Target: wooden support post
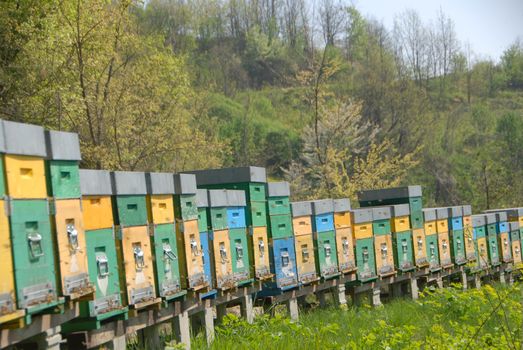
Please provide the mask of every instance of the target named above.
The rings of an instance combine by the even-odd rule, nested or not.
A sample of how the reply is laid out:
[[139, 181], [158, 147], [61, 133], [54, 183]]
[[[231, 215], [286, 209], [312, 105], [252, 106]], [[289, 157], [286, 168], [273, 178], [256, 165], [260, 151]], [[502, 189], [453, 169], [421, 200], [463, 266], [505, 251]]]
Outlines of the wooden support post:
[[36, 345], [39, 350], [60, 350], [60, 345], [62, 341], [61, 333], [61, 326], [56, 326], [58, 327], [51, 328], [40, 334], [36, 338]]
[[468, 288], [468, 278], [467, 274], [463, 269], [461, 272], [461, 282], [463, 290], [469, 289]]
[[474, 273], [474, 285], [476, 289], [480, 289], [481, 287], [481, 277], [480, 273], [476, 273], [475, 275]]
[[113, 350], [126, 350], [127, 346], [126, 345], [126, 340], [125, 333], [124, 335], [116, 336], [110, 341], [106, 344], [108, 349]]
[[381, 297], [381, 291], [379, 287], [377, 288], [373, 288], [371, 291], [371, 300], [372, 306], [377, 307], [382, 306]]
[[443, 288], [444, 286], [443, 282], [443, 278], [440, 276], [439, 275], [436, 279], [436, 284], [438, 288]]
[[418, 283], [417, 279], [415, 276], [411, 276], [409, 286], [411, 297], [413, 300], [417, 300], [419, 298], [419, 294]]
[[327, 306], [326, 298], [326, 294], [324, 290], [317, 292], [316, 295], [321, 308], [326, 308]]
[[223, 319], [227, 314], [227, 303], [221, 303], [223, 304], [216, 305], [216, 310], [217, 322], [220, 323], [221, 323]]
[[337, 286], [335, 290], [333, 290], [333, 295], [337, 305], [342, 308], [347, 308], [346, 289], [345, 284], [341, 284]]
[[204, 310], [204, 320], [206, 336], [207, 343], [210, 347], [211, 344], [214, 340], [215, 333], [214, 332], [214, 321], [213, 308], [211, 307], [206, 307]]
[[185, 345], [186, 349], [190, 349], [191, 343], [190, 335], [190, 331], [189, 316], [187, 311], [184, 311], [178, 315], [174, 317], [173, 322], [173, 332], [178, 342], [179, 342]]
[[164, 346], [163, 345], [161, 341], [161, 334], [160, 330], [161, 328], [161, 324], [154, 324], [143, 329], [143, 333], [142, 335], [143, 339], [143, 343], [146, 349], [160, 349]]
[[508, 276], [508, 283], [509, 285], [513, 285], [514, 283], [514, 276], [512, 271], [509, 271], [507, 272]]
[[241, 313], [242, 317], [244, 317], [248, 323], [252, 324], [254, 321], [254, 315], [253, 300], [251, 295], [246, 295], [241, 298], [240, 309], [241, 307]]
[[500, 269], [499, 276], [499, 282], [502, 284], [506, 284], [505, 271], [502, 269]]
[[403, 292], [402, 283], [400, 282], [398, 283], [394, 283], [389, 285], [389, 289], [391, 293], [393, 298], [399, 298], [403, 297]]
[[290, 298], [286, 303], [286, 304], [290, 319], [296, 321], [299, 319], [299, 312], [297, 298]]

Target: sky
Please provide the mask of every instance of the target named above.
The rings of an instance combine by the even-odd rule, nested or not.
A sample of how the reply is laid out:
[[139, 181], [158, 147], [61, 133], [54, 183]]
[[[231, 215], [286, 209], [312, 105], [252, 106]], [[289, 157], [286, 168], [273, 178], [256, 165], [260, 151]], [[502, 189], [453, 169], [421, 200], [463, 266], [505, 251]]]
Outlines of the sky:
[[384, 22], [387, 28], [392, 29], [394, 17], [407, 9], [414, 9], [419, 13], [424, 23], [435, 20], [440, 7], [446, 15], [453, 19], [459, 40], [463, 43], [470, 43], [471, 48], [478, 58], [491, 58], [497, 62], [503, 53], [518, 37], [523, 41], [523, 0], [430, 0], [354, 0], [357, 9], [366, 17], [371, 17]]

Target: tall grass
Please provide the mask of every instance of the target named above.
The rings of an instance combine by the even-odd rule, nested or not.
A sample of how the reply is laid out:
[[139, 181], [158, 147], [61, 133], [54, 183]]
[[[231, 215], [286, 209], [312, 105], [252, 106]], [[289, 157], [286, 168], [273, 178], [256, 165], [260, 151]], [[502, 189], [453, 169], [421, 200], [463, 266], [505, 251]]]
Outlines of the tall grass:
[[[479, 290], [462, 291], [458, 286], [423, 293], [417, 302], [404, 299], [394, 300], [380, 308], [360, 307], [352, 307], [345, 311], [337, 308], [314, 309], [300, 313], [300, 322], [292, 322], [282, 314], [272, 318], [265, 316], [258, 317], [252, 326], [234, 315], [228, 315], [222, 325], [216, 327], [216, 336], [212, 349], [370, 349], [520, 349], [522, 345], [522, 308], [521, 285], [517, 284], [513, 286], [487, 285]], [[207, 349], [204, 337], [201, 333], [192, 340], [193, 349]]]

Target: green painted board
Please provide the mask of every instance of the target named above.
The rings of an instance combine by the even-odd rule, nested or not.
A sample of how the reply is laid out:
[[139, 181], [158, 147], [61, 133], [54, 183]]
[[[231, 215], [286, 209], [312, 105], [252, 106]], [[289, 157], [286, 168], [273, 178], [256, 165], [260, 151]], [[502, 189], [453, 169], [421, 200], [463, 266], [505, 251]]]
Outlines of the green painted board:
[[115, 196], [113, 200], [113, 209], [116, 224], [122, 226], [140, 226], [147, 225], [148, 221], [147, 213], [146, 196], [138, 195], [123, 195], [119, 196]]
[[377, 220], [372, 222], [373, 232], [374, 235], [383, 235], [390, 234], [391, 232], [391, 224], [389, 219], [386, 219], [382, 220]]
[[48, 189], [49, 195], [59, 199], [64, 199], [81, 198], [79, 171], [79, 165], [77, 161], [55, 160], [51, 160], [46, 163]]
[[209, 230], [208, 219], [208, 209], [210, 208], [205, 208], [201, 207], [203, 208], [198, 208], [198, 224], [199, 232], [206, 232]]
[[461, 265], [466, 263], [465, 245], [464, 238], [464, 230], [454, 230], [449, 232], [450, 239], [451, 243], [451, 254], [452, 260], [456, 265]]
[[253, 182], [251, 183], [238, 183], [218, 184], [212, 185], [198, 186], [198, 188], [215, 189], [230, 189], [241, 190], [245, 191], [246, 199], [248, 202], [255, 201], [261, 201], [266, 202], [266, 183], [257, 183]]
[[316, 257], [316, 261], [317, 269], [320, 273], [320, 277], [327, 278], [339, 275], [337, 255], [336, 240], [335, 231], [326, 231], [324, 232], [319, 232], [314, 234], [314, 240]]
[[282, 196], [280, 197], [269, 197], [267, 200], [267, 211], [269, 215], [280, 215], [291, 214], [291, 210], [288, 196]]
[[403, 231], [405, 232], [395, 233], [392, 234], [393, 242], [394, 259], [396, 268], [403, 272], [410, 271], [415, 269], [412, 234], [411, 231]]
[[275, 215], [269, 216], [269, 223], [268, 227], [269, 231], [269, 237], [274, 239], [285, 238], [293, 237], [292, 219], [290, 214], [286, 214], [284, 215]]
[[10, 201], [11, 209], [10, 224], [17, 303], [20, 309], [28, 308], [35, 311], [56, 305], [57, 297], [55, 256], [54, 245], [51, 233], [51, 226], [49, 214], [48, 200], [14, 200]]
[[431, 235], [426, 235], [425, 238], [426, 242], [427, 258], [429, 262], [429, 269], [433, 271], [435, 270], [439, 270], [440, 268], [439, 247], [438, 240], [438, 236], [437, 234], [433, 234]]
[[230, 249], [232, 258], [232, 266], [234, 278], [236, 282], [241, 283], [250, 280], [249, 250], [247, 232], [245, 228], [238, 228], [234, 229], [229, 229], [229, 236], [231, 247]]
[[214, 208], [210, 208], [210, 210], [209, 210], [211, 226], [213, 230], [222, 230], [227, 228], [228, 227], [227, 220], [227, 212], [226, 207], [218, 207]]
[[181, 195], [174, 195], [174, 199], [175, 213], [176, 218], [183, 221], [196, 220], [198, 217], [198, 208], [196, 202], [196, 194], [183, 194]]
[[489, 261], [492, 266], [496, 266], [500, 264], [499, 248], [496, 234], [488, 234], [487, 238], [488, 250]]
[[487, 235], [496, 235], [497, 233], [497, 227], [495, 223], [491, 224], [489, 224], [485, 227], [487, 227]]
[[360, 239], [356, 240], [356, 262], [358, 269], [357, 271], [358, 279], [362, 282], [373, 280], [377, 278], [376, 271], [375, 259], [374, 246], [373, 238], [368, 238], [364, 239]]
[[267, 216], [266, 205], [265, 201], [256, 201], [252, 202], [248, 202], [248, 207], [246, 213], [246, 221], [248, 226], [259, 227], [263, 227], [268, 226]]
[[118, 301], [120, 308], [122, 303], [120, 285], [120, 280], [115, 242], [113, 228], [92, 230], [85, 231], [86, 249], [88, 264], [89, 278], [91, 283], [95, 286], [95, 301], [81, 302], [81, 311], [83, 317], [92, 317], [107, 313], [114, 312], [113, 308], [97, 310], [98, 305], [103, 305], [105, 300], [114, 300]]
[[418, 211], [414, 212], [411, 211], [410, 218], [411, 228], [414, 229], [424, 228], [424, 220], [423, 213], [422, 211]]
[[155, 275], [157, 288], [160, 296], [163, 297], [167, 297], [179, 293], [181, 290], [181, 279], [180, 275], [178, 253], [175, 228], [174, 224], [160, 224], [153, 227], [152, 237], [154, 260]]

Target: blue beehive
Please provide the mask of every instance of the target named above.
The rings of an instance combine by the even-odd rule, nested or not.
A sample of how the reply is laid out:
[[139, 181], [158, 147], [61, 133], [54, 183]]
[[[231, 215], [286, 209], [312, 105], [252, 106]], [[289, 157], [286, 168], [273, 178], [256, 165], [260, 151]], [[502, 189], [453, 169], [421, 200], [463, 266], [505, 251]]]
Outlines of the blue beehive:
[[332, 199], [326, 199], [313, 201], [312, 200], [313, 224], [313, 232], [321, 232], [334, 231], [334, 205]]

